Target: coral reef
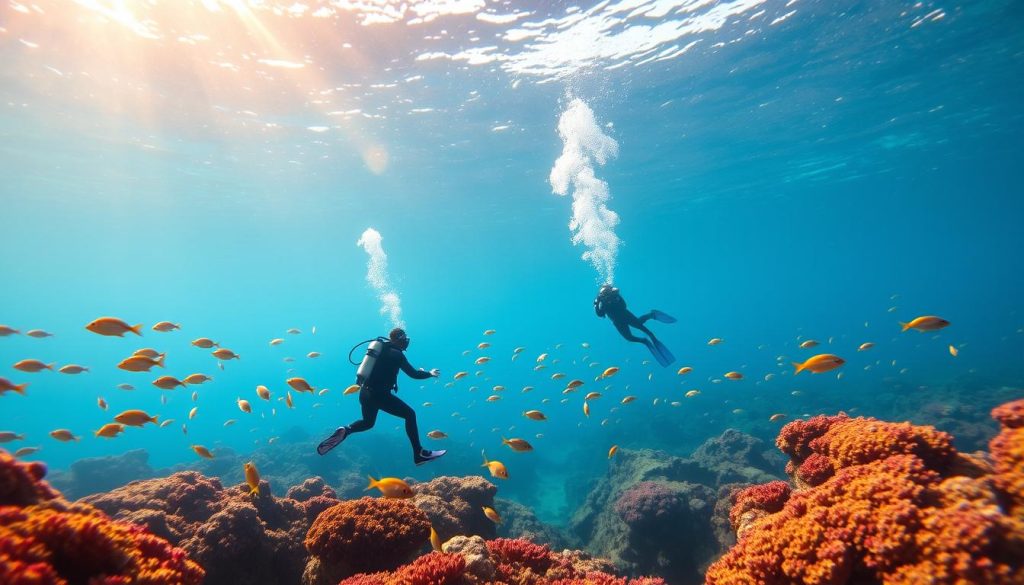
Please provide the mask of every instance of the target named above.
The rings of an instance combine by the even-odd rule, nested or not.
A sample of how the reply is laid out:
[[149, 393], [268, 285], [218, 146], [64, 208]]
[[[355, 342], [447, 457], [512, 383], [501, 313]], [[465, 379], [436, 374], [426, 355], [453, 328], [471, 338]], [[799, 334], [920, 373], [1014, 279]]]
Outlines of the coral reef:
[[149, 453], [144, 449], [134, 449], [119, 455], [112, 456], [82, 459], [72, 463], [68, 471], [54, 471], [50, 476], [50, 483], [70, 499], [78, 499], [86, 496], [111, 490], [136, 480], [152, 478], [157, 474], [149, 465]]
[[87, 497], [83, 500], [103, 510], [114, 517], [146, 526], [154, 533], [183, 548], [207, 570], [207, 582], [249, 585], [299, 582], [307, 556], [302, 541], [315, 514], [338, 501], [331, 499], [329, 488], [314, 480], [298, 488], [306, 501], [274, 497], [267, 481], [260, 482], [260, 495], [250, 495], [247, 485], [224, 487], [218, 479], [206, 477], [196, 472], [188, 471], [165, 477], [134, 482], [110, 492]]
[[395, 571], [356, 575], [341, 582], [340, 585], [618, 585], [664, 585], [665, 581], [655, 578], [627, 579], [610, 574], [608, 564], [594, 559], [579, 551], [552, 552], [547, 546], [538, 545], [523, 539], [498, 539], [485, 541], [478, 536], [468, 537], [459, 536], [444, 544], [444, 552], [432, 552]]
[[490, 540], [496, 536], [496, 526], [481, 513], [482, 506], [495, 507], [494, 498], [498, 488], [480, 475], [462, 477], [442, 476], [427, 482], [415, 484], [414, 489], [416, 494], [412, 501], [415, 506], [425, 513], [433, 527], [443, 542], [457, 535], [478, 535]]
[[86, 583], [117, 585], [141, 584], [154, 585], [199, 585], [204, 579], [204, 570], [187, 557], [185, 552], [138, 526], [113, 520], [91, 505], [69, 503], [43, 480], [45, 468], [41, 463], [23, 464], [10, 457], [6, 451], [0, 450], [0, 582], [15, 585]]
[[[1003, 429], [989, 444], [994, 465], [955, 452], [950, 435], [929, 427], [839, 415], [792, 422], [781, 430], [776, 445], [791, 457], [789, 468], [798, 487], [786, 500], [786, 490], [777, 484], [747, 489], [737, 494], [732, 515], [741, 531], [738, 544], [707, 570], [707, 585], [804, 583], [810, 585], [840, 585], [865, 582], [895, 584], [928, 583], [935, 585], [970, 583], [1008, 584], [1024, 582], [1024, 523], [1021, 512], [1024, 478], [1024, 431], [1020, 430], [1024, 400], [998, 407], [992, 413]], [[817, 481], [798, 471], [816, 456], [827, 461], [835, 473]]]
[[406, 562], [429, 541], [431, 526], [426, 514], [407, 501], [365, 497], [361, 499], [341, 502], [321, 513], [311, 526], [305, 539], [305, 545], [312, 556], [303, 574], [303, 582], [307, 584], [334, 583], [345, 577], [361, 572], [390, 570]]

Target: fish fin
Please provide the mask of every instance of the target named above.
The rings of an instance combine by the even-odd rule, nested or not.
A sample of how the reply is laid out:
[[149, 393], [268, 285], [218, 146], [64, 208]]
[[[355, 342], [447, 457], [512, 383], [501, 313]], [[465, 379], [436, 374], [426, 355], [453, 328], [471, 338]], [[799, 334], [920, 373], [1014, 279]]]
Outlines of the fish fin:
[[796, 375], [800, 373], [804, 369], [802, 365], [803, 364], [801, 364], [797, 362], [792, 362], [792, 364], [795, 368], [794, 375]]
[[165, 365], [164, 365], [166, 354], [161, 354], [159, 358], [156, 361], [156, 365], [162, 368], [165, 368]]
[[903, 332], [907, 331], [910, 327], [910, 323], [900, 322], [898, 323], [901, 325], [902, 329]]
[[251, 488], [250, 493], [250, 495], [255, 495], [259, 496], [260, 494], [259, 486], [258, 485], [256, 486]]
[[150, 421], [154, 424], [158, 424], [158, 419], [159, 415], [155, 415], [151, 417]]
[[369, 485], [365, 488], [364, 492], [372, 489], [377, 486], [378, 481], [371, 476], [373, 475], [368, 475], [369, 481]]
[[56, 366], [56, 362], [54, 362], [47, 365], [46, 364], [46, 369], [53, 371], [55, 366]]
[[25, 390], [28, 386], [28, 384], [27, 383], [23, 383], [15, 386], [14, 391], [22, 395], [25, 395]]
[[485, 452], [483, 449], [481, 452], [483, 459], [483, 463], [481, 467], [487, 467], [489, 462], [487, 458], [486, 457]]
[[134, 333], [139, 336], [142, 336], [141, 330], [143, 326], [142, 324], [137, 324], [128, 328]]

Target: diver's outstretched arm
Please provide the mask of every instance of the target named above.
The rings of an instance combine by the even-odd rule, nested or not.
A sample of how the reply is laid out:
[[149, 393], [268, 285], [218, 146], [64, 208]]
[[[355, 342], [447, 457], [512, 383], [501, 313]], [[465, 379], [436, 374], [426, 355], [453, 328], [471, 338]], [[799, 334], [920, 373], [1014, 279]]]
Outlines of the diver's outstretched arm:
[[602, 303], [600, 299], [594, 299], [594, 306], [596, 315], [601, 318], [605, 317], [605, 312]]

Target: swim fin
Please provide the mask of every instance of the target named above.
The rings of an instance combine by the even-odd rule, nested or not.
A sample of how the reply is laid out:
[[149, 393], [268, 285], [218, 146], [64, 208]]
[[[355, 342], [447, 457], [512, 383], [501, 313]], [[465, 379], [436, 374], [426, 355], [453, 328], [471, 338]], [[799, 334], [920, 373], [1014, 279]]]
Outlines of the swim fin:
[[[649, 314], [654, 319], [659, 322], [671, 324], [677, 322], [677, 319], [661, 311], [657, 310], [651, 310]], [[671, 356], [670, 352], [668, 355]]]
[[667, 347], [658, 340], [656, 338], [653, 342], [654, 351], [652, 351], [656, 359], [662, 367], [667, 367], [675, 361], [675, 357]]

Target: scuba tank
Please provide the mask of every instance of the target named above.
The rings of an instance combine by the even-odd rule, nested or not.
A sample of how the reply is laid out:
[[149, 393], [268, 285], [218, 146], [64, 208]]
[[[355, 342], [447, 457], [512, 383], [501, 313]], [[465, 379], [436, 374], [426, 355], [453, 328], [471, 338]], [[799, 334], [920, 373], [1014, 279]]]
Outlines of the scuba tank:
[[372, 373], [377, 361], [385, 347], [385, 343], [389, 341], [381, 336], [373, 340], [369, 340], [359, 343], [350, 350], [349, 357], [350, 363], [356, 364], [351, 360], [351, 356], [355, 349], [365, 343], [368, 343], [366, 352], [356, 372], [356, 383], [361, 386], [363, 385]]

